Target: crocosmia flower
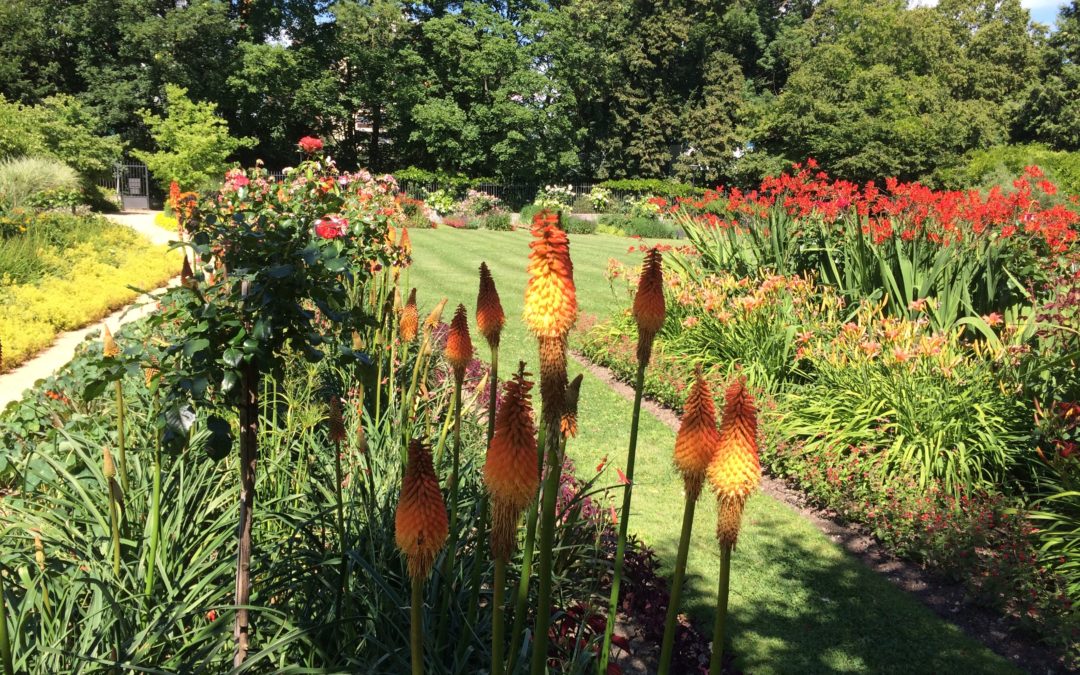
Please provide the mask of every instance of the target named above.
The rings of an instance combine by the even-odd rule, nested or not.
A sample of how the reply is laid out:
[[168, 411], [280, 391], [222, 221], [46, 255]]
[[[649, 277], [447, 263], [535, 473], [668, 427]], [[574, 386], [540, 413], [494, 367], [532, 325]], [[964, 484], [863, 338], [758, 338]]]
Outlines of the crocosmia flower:
[[348, 219], [334, 215], [328, 215], [315, 221], [315, 233], [320, 237], [324, 239], [334, 239], [339, 238], [345, 235], [348, 229]]
[[298, 145], [303, 152], [310, 154], [323, 150], [323, 142], [317, 138], [309, 136], [305, 136], [299, 140]]

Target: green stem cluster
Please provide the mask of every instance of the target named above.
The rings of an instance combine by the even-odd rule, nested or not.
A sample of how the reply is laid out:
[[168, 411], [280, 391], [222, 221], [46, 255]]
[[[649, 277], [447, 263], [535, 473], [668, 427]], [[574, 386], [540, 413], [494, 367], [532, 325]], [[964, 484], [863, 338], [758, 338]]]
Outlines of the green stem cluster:
[[4, 675], [15, 675], [13, 663], [12, 653], [8, 631], [6, 611], [6, 603], [3, 578], [3, 574], [0, 570], [0, 662], [2, 662], [4, 669]]
[[553, 554], [557, 496], [561, 477], [562, 462], [559, 455], [560, 441], [560, 433], [557, 420], [546, 422], [545, 454], [548, 460], [548, 473], [543, 485], [541, 516], [539, 527], [540, 537], [539, 586], [531, 665], [531, 675], [543, 675], [546, 671], [546, 665], [549, 639], [548, 632], [550, 623], [553, 581]]
[[462, 378], [455, 378], [453, 401], [454, 429], [452, 467], [449, 482], [449, 536], [441, 570], [442, 596], [440, 606], [440, 616], [437, 634], [437, 645], [445, 644], [449, 621], [450, 598], [454, 589], [451, 579], [452, 566], [456, 555], [457, 541], [461, 438]]

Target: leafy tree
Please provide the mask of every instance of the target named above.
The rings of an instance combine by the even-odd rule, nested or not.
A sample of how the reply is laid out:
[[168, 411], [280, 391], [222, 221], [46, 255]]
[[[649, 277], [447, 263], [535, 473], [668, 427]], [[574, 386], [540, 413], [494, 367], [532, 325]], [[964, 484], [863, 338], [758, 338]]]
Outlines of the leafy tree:
[[140, 113], [159, 149], [155, 152], [135, 151], [135, 156], [146, 164], [151, 173], [161, 182], [177, 181], [183, 188], [203, 187], [219, 181], [229, 166], [228, 159], [237, 149], [253, 145], [255, 141], [249, 138], [235, 138], [230, 135], [226, 121], [217, 115], [217, 104], [209, 102], [195, 102], [188, 98], [186, 89], [175, 85], [166, 85], [166, 116], [162, 118], [145, 109]]
[[7, 101], [0, 95], [0, 157], [41, 156], [55, 158], [75, 170], [82, 178], [84, 184], [91, 184], [93, 179], [110, 171], [120, 156], [122, 147], [118, 137], [102, 135], [103, 128], [100, 120], [75, 98], [65, 95], [48, 97], [39, 106], [28, 106]]
[[1020, 140], [1036, 140], [1062, 150], [1080, 150], [1080, 1], [1074, 0], [1071, 4], [1062, 7], [1057, 24], [1057, 31], [1049, 38], [1049, 49], [1046, 53], [1045, 64], [1041, 76], [1034, 79], [1026, 100], [1019, 111], [1016, 121], [1017, 135]]

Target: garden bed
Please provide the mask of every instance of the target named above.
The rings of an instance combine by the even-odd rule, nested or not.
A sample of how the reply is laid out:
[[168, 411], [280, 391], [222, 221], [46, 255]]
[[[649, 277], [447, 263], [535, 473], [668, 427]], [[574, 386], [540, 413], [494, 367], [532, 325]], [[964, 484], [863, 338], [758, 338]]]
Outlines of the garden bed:
[[4, 347], [0, 372], [13, 369], [50, 344], [58, 333], [84, 326], [127, 304], [139, 295], [138, 289], [151, 290], [179, 273], [180, 257], [163, 246], [156, 246], [126, 226], [115, 224], [99, 216], [75, 216], [47, 213], [38, 215], [6, 216], [0, 222], [0, 338]]

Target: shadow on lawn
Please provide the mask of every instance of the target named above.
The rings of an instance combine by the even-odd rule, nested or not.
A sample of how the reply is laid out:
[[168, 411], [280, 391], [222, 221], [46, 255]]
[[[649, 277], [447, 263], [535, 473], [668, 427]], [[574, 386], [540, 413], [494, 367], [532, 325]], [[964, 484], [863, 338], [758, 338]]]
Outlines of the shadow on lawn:
[[[959, 628], [941, 621], [928, 609], [847, 554], [835, 548], [823, 556], [821, 542], [802, 533], [778, 534], [780, 521], [772, 514], [759, 510], [745, 520], [740, 545], [733, 555], [728, 644], [737, 657], [736, 667], [743, 672], [812, 673], [837, 672], [904, 673], [1017, 673], [1009, 664], [975, 642], [958, 636]], [[683, 608], [702, 632], [711, 636], [718, 579], [688, 574]], [[677, 539], [656, 542], [658, 555], [673, 561]], [[718, 570], [719, 551], [708, 528], [714, 566]], [[695, 547], [705, 546], [705, 540], [695, 537]]]

